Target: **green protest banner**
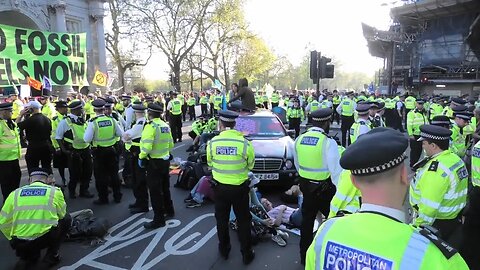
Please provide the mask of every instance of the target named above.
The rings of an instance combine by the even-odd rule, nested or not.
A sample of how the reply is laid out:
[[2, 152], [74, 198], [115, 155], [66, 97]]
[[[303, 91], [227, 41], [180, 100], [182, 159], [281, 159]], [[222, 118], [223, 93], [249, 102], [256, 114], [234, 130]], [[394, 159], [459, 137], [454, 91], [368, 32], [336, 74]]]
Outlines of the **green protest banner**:
[[41, 31], [21, 28], [0, 24], [0, 86], [8, 86], [14, 84], [27, 84], [27, 77], [31, 77], [41, 81], [44, 76], [50, 78], [53, 85], [72, 85], [77, 86], [83, 84], [86, 80], [87, 59], [86, 50], [86, 33], [73, 34], [69, 33], [58, 33]]

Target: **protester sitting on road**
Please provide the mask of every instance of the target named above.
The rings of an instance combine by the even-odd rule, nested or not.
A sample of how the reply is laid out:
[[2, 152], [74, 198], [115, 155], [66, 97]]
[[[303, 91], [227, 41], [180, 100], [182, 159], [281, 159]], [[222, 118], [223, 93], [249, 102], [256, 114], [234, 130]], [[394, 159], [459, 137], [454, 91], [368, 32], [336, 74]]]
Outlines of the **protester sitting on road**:
[[[274, 221], [268, 214], [266, 209], [264, 207], [259, 201], [259, 197], [256, 192], [256, 189], [252, 187], [250, 190], [250, 212], [252, 216], [252, 231], [255, 235], [253, 240], [257, 239], [258, 240], [266, 236], [270, 236], [272, 240], [282, 247], [286, 246], [286, 241], [289, 237], [288, 233], [282, 231], [277, 229], [276, 228]], [[233, 229], [237, 228], [236, 227], [236, 218], [232, 208], [230, 215], [230, 222]]]
[[300, 228], [302, 221], [302, 217], [301, 208], [303, 201], [303, 194], [300, 193], [297, 197], [298, 199], [298, 208], [294, 208], [284, 205], [279, 205], [273, 208], [273, 205], [268, 199], [264, 198], [260, 199], [262, 205], [267, 212], [268, 216], [273, 220], [273, 225], [277, 227], [283, 224], [288, 227]]
[[212, 186], [210, 182], [211, 178], [211, 176], [203, 176], [197, 183], [190, 192], [189, 196], [183, 201], [186, 203], [186, 208], [192, 208], [199, 207], [203, 204], [205, 197], [213, 202], [215, 200], [214, 196], [214, 192], [212, 188]]
[[47, 248], [47, 252], [42, 261], [48, 268], [60, 262], [59, 250], [60, 246], [69, 228], [71, 223], [71, 218], [66, 212], [66, 205], [63, 193], [60, 189], [54, 186], [55, 180], [47, 168], [32, 168], [29, 180], [30, 184], [17, 189], [10, 194], [4, 204], [0, 216], [0, 230], [10, 242], [11, 247], [15, 250], [16, 254], [20, 259], [16, 266], [16, 269], [32, 269], [40, 257], [42, 249]]

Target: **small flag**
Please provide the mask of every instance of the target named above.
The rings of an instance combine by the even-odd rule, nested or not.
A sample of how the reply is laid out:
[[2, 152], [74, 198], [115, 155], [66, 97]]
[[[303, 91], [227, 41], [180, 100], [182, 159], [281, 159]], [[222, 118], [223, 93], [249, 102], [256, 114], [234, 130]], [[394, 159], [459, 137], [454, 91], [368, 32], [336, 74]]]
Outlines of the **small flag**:
[[33, 88], [39, 91], [43, 90], [42, 89], [42, 84], [41, 82], [34, 79], [30, 77], [27, 77], [28, 85]]
[[227, 110], [227, 107], [226, 96], [227, 95], [223, 94], [222, 99], [222, 110]]
[[221, 83], [218, 79], [215, 79], [214, 84], [217, 89], [222, 90], [223, 88], [222, 84]]
[[50, 91], [52, 91], [52, 84], [49, 78], [45, 76], [43, 76], [43, 85], [42, 83], [43, 89]]
[[100, 86], [107, 86], [108, 80], [108, 75], [97, 70], [95, 73], [94, 77], [92, 81], [93, 84]]

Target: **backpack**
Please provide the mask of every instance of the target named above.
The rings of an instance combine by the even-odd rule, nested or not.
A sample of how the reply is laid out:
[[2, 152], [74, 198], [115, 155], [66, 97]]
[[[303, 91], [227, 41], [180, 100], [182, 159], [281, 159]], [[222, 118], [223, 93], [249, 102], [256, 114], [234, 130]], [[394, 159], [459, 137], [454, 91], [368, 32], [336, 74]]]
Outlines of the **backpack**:
[[204, 176], [205, 174], [203, 170], [202, 164], [198, 163], [189, 162], [185, 162], [178, 176], [177, 181], [174, 186], [174, 187], [183, 189], [187, 190], [191, 190], [198, 182], [200, 178]]
[[94, 217], [78, 218], [72, 218], [72, 225], [69, 230], [67, 234], [67, 241], [88, 240], [98, 238], [103, 238], [108, 232], [111, 227], [110, 223], [107, 219]]

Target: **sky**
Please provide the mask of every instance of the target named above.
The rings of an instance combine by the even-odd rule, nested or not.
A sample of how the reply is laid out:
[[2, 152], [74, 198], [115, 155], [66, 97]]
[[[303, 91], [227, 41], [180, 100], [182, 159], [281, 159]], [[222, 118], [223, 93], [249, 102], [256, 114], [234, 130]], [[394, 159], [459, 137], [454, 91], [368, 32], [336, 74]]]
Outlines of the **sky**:
[[[295, 65], [299, 64], [304, 56], [311, 50], [321, 51], [323, 55], [333, 58], [341, 63], [341, 69], [348, 72], [363, 72], [370, 75], [383, 66], [383, 60], [369, 55], [367, 43], [363, 36], [361, 22], [386, 31], [391, 22], [389, 11], [393, 0], [246, 0], [245, 15], [250, 30], [263, 39], [266, 43], [276, 54], [286, 56]], [[144, 76], [148, 79], [167, 79], [169, 70], [166, 59], [157, 53], [144, 70]]]

